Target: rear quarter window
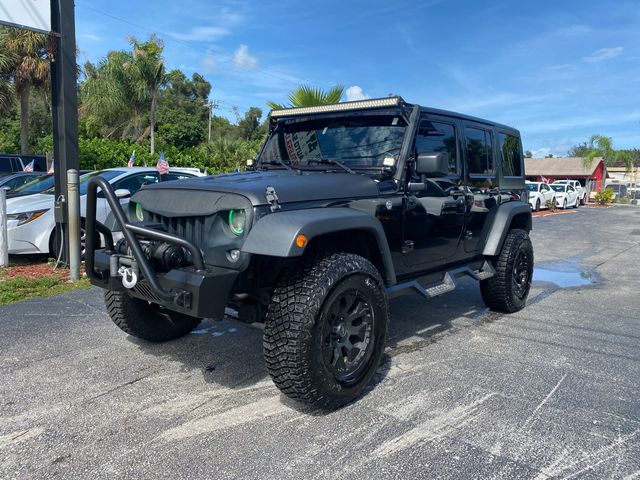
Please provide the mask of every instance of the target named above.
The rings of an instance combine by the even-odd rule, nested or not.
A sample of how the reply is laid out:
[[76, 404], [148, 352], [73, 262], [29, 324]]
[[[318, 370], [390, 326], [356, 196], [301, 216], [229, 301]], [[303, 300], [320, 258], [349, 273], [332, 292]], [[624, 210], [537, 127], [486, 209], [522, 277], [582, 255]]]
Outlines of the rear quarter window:
[[501, 155], [503, 177], [522, 177], [522, 156], [519, 138], [514, 135], [499, 133], [498, 136], [500, 156]]

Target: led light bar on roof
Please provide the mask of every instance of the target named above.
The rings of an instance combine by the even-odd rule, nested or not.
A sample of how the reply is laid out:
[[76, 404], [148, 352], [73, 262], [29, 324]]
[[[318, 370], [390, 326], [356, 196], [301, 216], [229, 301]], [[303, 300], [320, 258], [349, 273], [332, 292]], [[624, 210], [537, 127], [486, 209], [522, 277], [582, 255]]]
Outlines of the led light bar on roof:
[[309, 107], [300, 107], [276, 110], [274, 110], [269, 114], [273, 118], [288, 116], [309, 114], [331, 112], [337, 112], [370, 108], [396, 106], [400, 105], [404, 101], [398, 96], [384, 98], [364, 100], [336, 103], [338, 104], [332, 104]]

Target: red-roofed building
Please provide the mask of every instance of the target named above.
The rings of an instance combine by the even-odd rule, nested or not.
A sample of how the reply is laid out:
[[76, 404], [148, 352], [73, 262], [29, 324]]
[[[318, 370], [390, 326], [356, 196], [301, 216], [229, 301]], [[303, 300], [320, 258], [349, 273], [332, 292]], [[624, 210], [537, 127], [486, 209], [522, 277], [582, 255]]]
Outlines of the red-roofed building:
[[588, 194], [599, 192], [604, 188], [606, 178], [608, 178], [608, 174], [603, 159], [599, 157], [594, 158], [589, 165], [585, 165], [584, 158], [580, 157], [554, 157], [550, 158], [525, 158], [525, 175], [528, 180], [537, 181], [543, 181], [543, 177], [550, 183], [556, 180], [562, 180], [566, 179], [577, 180], [587, 189]]

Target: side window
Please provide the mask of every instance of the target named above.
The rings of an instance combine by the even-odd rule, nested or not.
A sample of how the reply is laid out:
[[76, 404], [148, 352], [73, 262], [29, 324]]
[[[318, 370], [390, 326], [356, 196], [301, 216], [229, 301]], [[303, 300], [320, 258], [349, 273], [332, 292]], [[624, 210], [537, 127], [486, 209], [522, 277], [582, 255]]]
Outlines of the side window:
[[185, 173], [178, 173], [172, 172], [174, 173], [170, 173], [161, 176], [161, 181], [183, 180], [189, 178], [193, 178], [193, 175]]
[[481, 129], [468, 127], [465, 128], [466, 156], [468, 168], [468, 173], [472, 175], [493, 175], [494, 171], [493, 154], [491, 139], [491, 133]]
[[547, 192], [551, 189], [550, 188], [548, 185], [544, 184], [541, 185], [543, 191], [546, 192]]
[[454, 175], [458, 173], [458, 168], [456, 138], [456, 133], [455, 126], [451, 124], [423, 119], [420, 123], [415, 142], [417, 153], [429, 153], [440, 152], [447, 153], [449, 157], [449, 174]]
[[114, 190], [120, 189], [124, 189], [129, 190], [131, 194], [135, 193], [144, 185], [156, 183], [158, 182], [158, 174], [152, 172], [141, 174], [133, 175], [118, 181], [114, 185]]
[[503, 177], [511, 176], [518, 177], [522, 176], [522, 158], [519, 139], [516, 136], [507, 134], [498, 133], [499, 145], [502, 158], [502, 163]]

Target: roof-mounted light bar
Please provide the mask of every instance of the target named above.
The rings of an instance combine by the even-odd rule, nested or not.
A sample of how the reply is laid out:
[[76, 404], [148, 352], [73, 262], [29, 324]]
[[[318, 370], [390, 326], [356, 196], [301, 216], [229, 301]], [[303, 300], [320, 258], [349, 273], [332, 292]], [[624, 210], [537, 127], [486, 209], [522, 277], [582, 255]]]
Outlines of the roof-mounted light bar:
[[397, 106], [405, 102], [398, 96], [384, 98], [353, 101], [309, 107], [300, 107], [275, 110], [271, 111], [270, 116], [274, 118], [289, 116], [320, 113], [338, 112], [368, 108], [388, 107]]

